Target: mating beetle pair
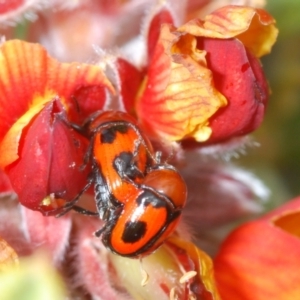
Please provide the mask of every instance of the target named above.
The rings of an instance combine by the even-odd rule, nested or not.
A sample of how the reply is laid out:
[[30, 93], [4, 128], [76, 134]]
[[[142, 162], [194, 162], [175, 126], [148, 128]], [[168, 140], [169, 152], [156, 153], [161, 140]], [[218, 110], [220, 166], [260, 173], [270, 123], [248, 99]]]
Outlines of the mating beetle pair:
[[[174, 230], [179, 221], [182, 209], [185, 204], [187, 195], [185, 182], [174, 167], [160, 162], [160, 157], [155, 155], [150, 142], [139, 129], [134, 119], [124, 112], [114, 111], [107, 111], [90, 120], [83, 130], [84, 134], [90, 139], [90, 146], [85, 160], [92, 162], [92, 174], [87, 184], [79, 195], [65, 207], [65, 211], [72, 209], [84, 214], [97, 215], [105, 222], [105, 226], [96, 232], [96, 236], [102, 235], [102, 240], [105, 246], [115, 253], [127, 257], [140, 257], [156, 250]], [[93, 213], [74, 205], [78, 199], [93, 183], [94, 188], [97, 213]]]

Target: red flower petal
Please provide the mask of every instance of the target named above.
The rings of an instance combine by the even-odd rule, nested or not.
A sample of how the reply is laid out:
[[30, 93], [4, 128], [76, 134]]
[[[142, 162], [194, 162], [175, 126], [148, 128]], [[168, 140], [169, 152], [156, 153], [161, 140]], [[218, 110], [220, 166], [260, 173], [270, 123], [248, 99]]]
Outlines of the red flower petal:
[[239, 39], [256, 57], [260, 57], [270, 52], [271, 49], [277, 38], [278, 30], [275, 26], [275, 21], [272, 16], [262, 9], [256, 9], [251, 7], [232, 5], [228, 5], [216, 10], [205, 17], [203, 21], [198, 19], [194, 19], [181, 26], [177, 31], [188, 33], [195, 36], [202, 37], [226, 39], [235, 37]]
[[57, 209], [65, 203], [59, 199], [72, 200], [86, 183], [86, 178], [90, 168], [80, 170], [87, 147], [87, 141], [66, 124], [64, 112], [58, 99], [46, 105], [44, 109], [38, 114], [23, 134], [19, 149], [19, 159], [11, 165], [8, 166], [6, 171], [10, 178], [14, 189], [19, 197], [19, 201], [24, 205], [29, 208], [47, 213], [48, 210]]
[[173, 18], [170, 12], [164, 7], [157, 13], [156, 13], [154, 17], [153, 17], [149, 26], [148, 33], [148, 38], [147, 42], [148, 48], [148, 57], [150, 63], [153, 56], [157, 41], [158, 41], [162, 24], [166, 23], [170, 24], [174, 24]]
[[134, 107], [134, 102], [139, 88], [142, 81], [142, 77], [143, 73], [136, 68], [130, 63], [124, 59], [118, 57], [115, 62], [116, 74], [117, 78], [116, 79], [116, 83], [118, 87], [117, 89], [119, 93], [120, 100], [121, 106], [121, 110], [124, 110], [132, 114]]
[[214, 142], [224, 140], [232, 137], [244, 135], [253, 131], [260, 125], [264, 117], [266, 107], [269, 94], [267, 80], [266, 82], [260, 62], [249, 52], [244, 47], [242, 43], [235, 39], [225, 40], [203, 38], [203, 49], [207, 51], [207, 60], [208, 66], [212, 71], [216, 88], [225, 96], [228, 101], [228, 106], [220, 109], [210, 119], [210, 125], [212, 129], [212, 134], [208, 142]]
[[142, 126], [149, 135], [153, 137], [159, 137], [168, 141], [177, 141], [190, 136], [194, 137], [198, 141], [208, 140], [212, 130], [208, 127], [208, 119], [222, 106], [226, 104], [225, 98], [215, 88], [213, 84], [212, 75], [211, 71], [207, 68], [205, 58], [205, 52], [201, 52], [196, 49], [196, 39], [190, 36], [185, 36], [177, 33], [173, 27], [166, 24], [162, 26], [160, 38], [158, 42], [149, 67], [145, 85], [140, 97], [137, 101], [136, 109], [138, 117]]
[[289, 300], [297, 299], [300, 294], [300, 274], [299, 270], [300, 260], [300, 236], [299, 231], [300, 209], [300, 199], [298, 198], [258, 221], [251, 222], [240, 227], [236, 230], [226, 239], [215, 260], [215, 272], [218, 285], [222, 299], [227, 300], [254, 300], [276, 299]]

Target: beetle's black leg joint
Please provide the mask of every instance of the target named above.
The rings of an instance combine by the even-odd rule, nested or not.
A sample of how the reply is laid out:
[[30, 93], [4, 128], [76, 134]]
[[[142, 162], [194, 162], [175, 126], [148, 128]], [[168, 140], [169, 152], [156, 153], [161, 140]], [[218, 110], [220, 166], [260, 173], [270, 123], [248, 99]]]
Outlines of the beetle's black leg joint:
[[76, 205], [75, 205], [71, 208], [78, 213], [85, 215], [91, 216], [95, 216], [99, 217], [99, 213], [98, 212], [94, 212], [81, 207]]

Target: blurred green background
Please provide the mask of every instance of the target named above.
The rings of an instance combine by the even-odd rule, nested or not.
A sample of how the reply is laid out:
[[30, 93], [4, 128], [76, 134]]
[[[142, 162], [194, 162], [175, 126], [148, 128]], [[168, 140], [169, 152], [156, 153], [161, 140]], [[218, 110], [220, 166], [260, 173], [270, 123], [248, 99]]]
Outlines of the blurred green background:
[[276, 19], [279, 30], [279, 34], [278, 39], [270, 55], [263, 57], [262, 61], [272, 92], [269, 102], [265, 119], [261, 127], [255, 132], [254, 137], [262, 145], [250, 151], [247, 156], [238, 161], [241, 166], [245, 165], [262, 178], [272, 191], [270, 207], [273, 207], [300, 194], [300, 12], [300, 0], [269, 0], [266, 8]]

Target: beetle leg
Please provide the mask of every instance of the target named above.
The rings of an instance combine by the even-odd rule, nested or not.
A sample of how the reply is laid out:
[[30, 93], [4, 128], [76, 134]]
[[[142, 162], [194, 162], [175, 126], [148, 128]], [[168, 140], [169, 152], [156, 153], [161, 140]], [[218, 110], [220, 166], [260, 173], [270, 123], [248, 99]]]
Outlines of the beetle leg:
[[88, 146], [87, 150], [84, 156], [83, 163], [80, 167], [80, 170], [83, 171], [89, 163], [90, 162], [92, 157], [93, 157], [93, 139], [94, 139], [92, 136], [91, 141]]
[[119, 207], [115, 209], [111, 209], [109, 212], [109, 219], [104, 225], [101, 229], [97, 230], [94, 234], [96, 237], [100, 237], [105, 231], [110, 231], [112, 227], [115, 223], [117, 220], [123, 209], [122, 207]]
[[97, 212], [93, 212], [79, 206], [75, 205], [71, 208], [78, 213], [85, 215], [91, 216], [95, 216], [99, 217], [99, 213]]
[[94, 235], [97, 237], [100, 237], [101, 235], [106, 229], [108, 227], [106, 223], [103, 227], [95, 232], [94, 231]]
[[68, 212], [73, 209], [73, 207], [78, 201], [83, 194], [89, 189], [93, 182], [93, 180], [89, 180], [88, 182], [81, 191], [77, 194], [75, 198], [69, 202], [67, 202], [63, 208], [62, 212], [61, 212], [55, 216], [57, 217], [60, 217], [64, 215]]

